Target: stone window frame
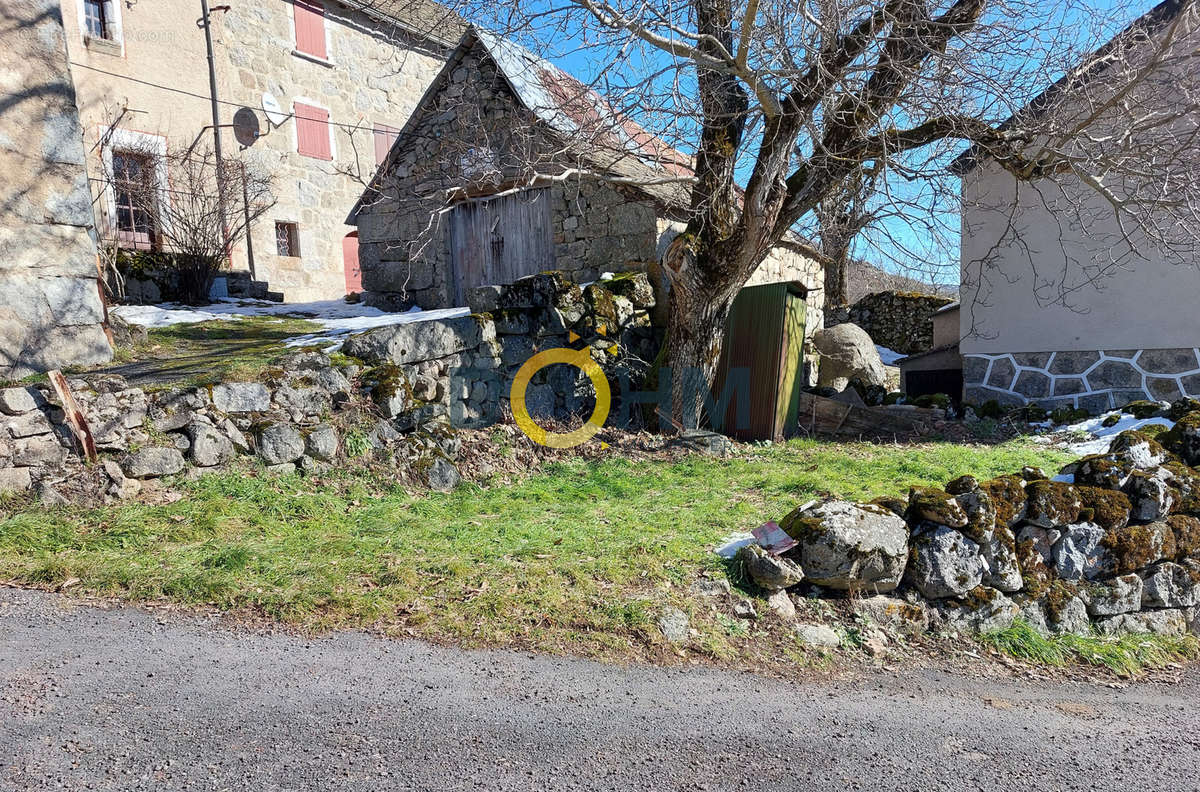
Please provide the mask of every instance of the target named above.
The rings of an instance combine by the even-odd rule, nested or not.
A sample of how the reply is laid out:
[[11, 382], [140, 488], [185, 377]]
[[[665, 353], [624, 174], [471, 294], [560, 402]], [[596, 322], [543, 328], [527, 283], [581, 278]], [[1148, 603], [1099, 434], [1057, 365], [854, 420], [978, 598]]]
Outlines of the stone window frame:
[[[104, 175], [104, 201], [106, 212], [105, 229], [110, 238], [118, 239], [116, 198], [114, 188], [115, 177], [113, 163], [113, 151], [131, 151], [152, 156], [155, 160], [154, 182], [158, 200], [163, 205], [170, 201], [168, 168], [167, 163], [167, 138], [162, 135], [121, 128], [113, 129], [101, 151], [102, 164]], [[166, 222], [166, 218], [160, 217], [158, 222]]]
[[[301, 242], [300, 225], [297, 221], [285, 219], [276, 219], [274, 223], [274, 232], [276, 245], [275, 253], [279, 258], [299, 259], [303, 257], [303, 246]], [[288, 236], [287, 242], [289, 253], [280, 253], [280, 233], [282, 229]]]
[[122, 4], [121, 0], [104, 0], [103, 4], [106, 21], [106, 26], [110, 35], [106, 38], [98, 38], [91, 36], [88, 32], [86, 14], [86, 7], [87, 3], [82, 0], [77, 0], [76, 5], [78, 25], [81, 39], [85, 47], [89, 49], [125, 57], [125, 47], [123, 31]]
[[[303, 157], [320, 161], [336, 162], [338, 155], [332, 110], [327, 105], [305, 96], [295, 96], [292, 100], [292, 151]], [[300, 152], [299, 126], [301, 121], [296, 109], [296, 105], [302, 105], [323, 111], [327, 114], [328, 120], [325, 125], [328, 138], [330, 155], [328, 159]]]
[[325, 56], [323, 57], [300, 49], [297, 35], [296, 18], [295, 14], [296, 0], [292, 0], [288, 5], [288, 17], [291, 28], [292, 49], [291, 54], [296, 57], [330, 68], [334, 67], [333, 54], [333, 43], [331, 32], [329, 9], [322, 0], [303, 0], [304, 4], [321, 7], [323, 14], [323, 32], [325, 39]]

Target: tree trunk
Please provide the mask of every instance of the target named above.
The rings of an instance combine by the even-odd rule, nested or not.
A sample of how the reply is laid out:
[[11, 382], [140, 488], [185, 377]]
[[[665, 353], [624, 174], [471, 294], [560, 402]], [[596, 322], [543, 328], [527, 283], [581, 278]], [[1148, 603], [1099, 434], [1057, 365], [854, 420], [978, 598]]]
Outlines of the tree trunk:
[[671, 414], [675, 430], [696, 429], [704, 422], [704, 404], [706, 397], [712, 398], [711, 391], [720, 361], [726, 326], [733, 300], [741, 286], [734, 275], [724, 283], [703, 287], [691, 284], [685, 279], [672, 283], [671, 296], [672, 303], [666, 342], [666, 368], [659, 376], [669, 375], [671, 388]]
[[833, 249], [827, 248], [823, 251], [828, 257], [825, 267], [824, 279], [825, 295], [825, 301], [828, 306], [833, 307], [849, 304], [846, 274], [851, 246], [847, 244], [833, 246]]

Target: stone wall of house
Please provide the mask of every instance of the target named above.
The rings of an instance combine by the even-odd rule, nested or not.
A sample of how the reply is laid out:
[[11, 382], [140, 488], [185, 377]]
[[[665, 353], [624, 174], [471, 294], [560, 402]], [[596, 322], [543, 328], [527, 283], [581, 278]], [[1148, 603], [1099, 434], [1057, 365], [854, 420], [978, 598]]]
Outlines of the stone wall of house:
[[847, 322], [855, 324], [866, 330], [876, 344], [906, 355], [917, 354], [933, 348], [933, 315], [941, 308], [951, 303], [953, 299], [940, 296], [890, 290], [870, 294], [850, 306], [827, 308], [826, 325], [831, 326]]
[[1134, 400], [1169, 400], [1200, 396], [1200, 350], [1193, 348], [1176, 349], [1110, 350], [997, 354], [969, 354], [964, 356], [965, 399], [978, 404], [994, 399], [1005, 405], [1035, 404], [1049, 408], [1071, 406], [1097, 413], [1122, 406]]
[[0, 11], [9, 30], [0, 57], [0, 86], [4, 110], [0, 114], [0, 171], [5, 175], [0, 190], [0, 376], [12, 379], [53, 368], [109, 361], [112, 351], [103, 328], [104, 308], [100, 297], [92, 215], [76, 101], [66, 51], [61, 12], [57, 0], [1, 0]]
[[[654, 295], [644, 274], [624, 276], [580, 289], [560, 273], [545, 273], [506, 286], [481, 288], [472, 299], [482, 311], [472, 315], [379, 328], [350, 338], [344, 351], [360, 362], [336, 366], [322, 351], [302, 350], [286, 357], [255, 382], [217, 382], [207, 386], [145, 391], [114, 375], [85, 376], [69, 383], [100, 457], [100, 466], [84, 466], [81, 448], [55, 391], [47, 385], [0, 389], [0, 492], [35, 490], [47, 501], [124, 498], [140, 493], [144, 481], [225, 468], [255, 458], [269, 473], [320, 472], [335, 464], [352, 464], [361, 456], [385, 456], [396, 462], [397, 475], [421, 486], [449, 487], [459, 479], [454, 461], [461, 446], [454, 429], [483, 427], [499, 421], [507, 412], [514, 375], [535, 352], [566, 348], [599, 364], [614, 391], [608, 424], [640, 421], [640, 414], [622, 413], [621, 392], [636, 390], [662, 339], [648, 321]], [[596, 398], [580, 362], [575, 365], [553, 365], [532, 378], [524, 395], [529, 417], [541, 421], [564, 421], [591, 414]]]
[[[260, 107], [263, 92], [271, 92], [292, 113], [291, 102], [300, 101], [329, 110], [334, 160], [326, 162], [298, 154], [293, 120], [258, 141], [243, 156], [258, 162], [275, 176], [277, 202], [255, 227], [253, 242], [258, 276], [291, 302], [336, 298], [346, 294], [342, 240], [357, 230], [344, 221], [376, 168], [374, 130], [376, 124], [401, 129], [440, 67], [448, 49], [340, 4], [326, 3], [329, 62], [321, 62], [294, 54], [292, 3], [269, 0], [256, 3], [237, 3], [222, 16], [221, 35], [226, 68], [223, 99], [254, 108]], [[275, 235], [275, 221], [296, 222], [299, 228], [299, 256], [278, 256]], [[461, 28], [449, 23], [442, 32], [453, 43]]]
[[877, 596], [864, 602], [878, 627], [894, 621], [918, 622], [934, 631], [981, 632], [1007, 628], [1019, 619], [1041, 633], [1200, 633], [1200, 470], [1200, 412], [1189, 412], [1197, 403], [1182, 401], [1171, 408], [1179, 423], [1159, 441], [1133, 431], [1115, 436], [1107, 453], [1085, 458], [1065, 467], [1054, 480], [1036, 467], [986, 481], [963, 475], [940, 488], [913, 487], [906, 496], [858, 504], [832, 500], [803, 505], [779, 520], [780, 535], [764, 534], [772, 544], [744, 546], [738, 554], [749, 577], [773, 595], [769, 602], [786, 611], [789, 588], [799, 595], [833, 591]]
[[[357, 215], [365, 301], [391, 310], [414, 304], [426, 309], [453, 306], [460, 301], [454, 294], [448, 245], [448, 214], [442, 211], [456, 190], [468, 186], [483, 195], [501, 190], [536, 164], [552, 171], [562, 169], [560, 146], [545, 138], [515, 97], [481, 44], [477, 43], [450, 62], [434, 88], [433, 101], [413, 123], [397, 157], [383, 177], [374, 198], [366, 200]], [[632, 270], [653, 257], [655, 246], [655, 208], [651, 202], [594, 178], [573, 178], [529, 190], [531, 200], [549, 200], [556, 269], [580, 284], [596, 280], [604, 272]]]
[[[339, 3], [324, 2], [329, 60], [321, 61], [296, 54], [291, 0], [262, 0], [212, 12], [222, 124], [230, 124], [240, 105], [256, 112], [262, 136], [244, 152], [229, 128], [221, 130], [225, 155], [255, 162], [274, 176], [275, 205], [255, 223], [252, 236], [257, 276], [292, 302], [339, 298], [346, 293], [343, 240], [356, 230], [344, 220], [376, 167], [374, 125], [402, 127], [463, 27], [452, 18], [438, 31], [444, 38], [416, 36], [397, 25]], [[75, 76], [103, 238], [112, 240], [113, 201], [105, 186], [106, 161], [121, 146], [148, 146], [185, 150], [199, 138], [199, 147], [211, 146], [211, 114], [204, 34], [195, 25], [200, 6], [190, 0], [156, 0], [152, 3], [118, 3], [120, 41], [90, 40], [80, 28], [82, 0], [63, 0], [71, 59], [81, 65]], [[291, 115], [296, 100], [330, 112], [333, 159], [328, 161], [299, 155], [295, 121], [291, 118], [272, 130], [261, 107], [264, 93], [275, 95], [285, 115]], [[278, 256], [275, 222], [297, 223], [300, 255]], [[235, 269], [247, 270], [247, 245], [239, 244], [232, 257]]]

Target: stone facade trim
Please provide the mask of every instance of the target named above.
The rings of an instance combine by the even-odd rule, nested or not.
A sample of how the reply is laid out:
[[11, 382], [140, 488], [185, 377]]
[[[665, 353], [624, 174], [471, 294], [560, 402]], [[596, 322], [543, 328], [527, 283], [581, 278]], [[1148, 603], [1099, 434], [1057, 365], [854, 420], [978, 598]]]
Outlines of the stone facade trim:
[[1030, 353], [970, 354], [964, 356], [964, 387], [966, 400], [977, 403], [994, 399], [1006, 404], [1036, 404], [1047, 407], [1070, 406], [1098, 412], [1117, 408], [1137, 399], [1168, 400], [1200, 395], [1200, 347], [1192, 348], [1074, 351]]

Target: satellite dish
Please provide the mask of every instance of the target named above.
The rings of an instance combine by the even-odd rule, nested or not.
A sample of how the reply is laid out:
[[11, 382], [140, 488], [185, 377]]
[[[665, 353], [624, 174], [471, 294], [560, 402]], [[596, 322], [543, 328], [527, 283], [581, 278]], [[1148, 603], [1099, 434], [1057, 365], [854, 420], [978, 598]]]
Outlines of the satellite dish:
[[270, 124], [277, 127], [281, 125], [287, 120], [288, 116], [284, 112], [279, 102], [274, 95], [268, 92], [264, 92], [262, 99], [262, 107]]
[[235, 113], [233, 119], [233, 127], [235, 139], [241, 146], [246, 147], [253, 145], [260, 135], [260, 125], [257, 113], [250, 107], [241, 107]]

